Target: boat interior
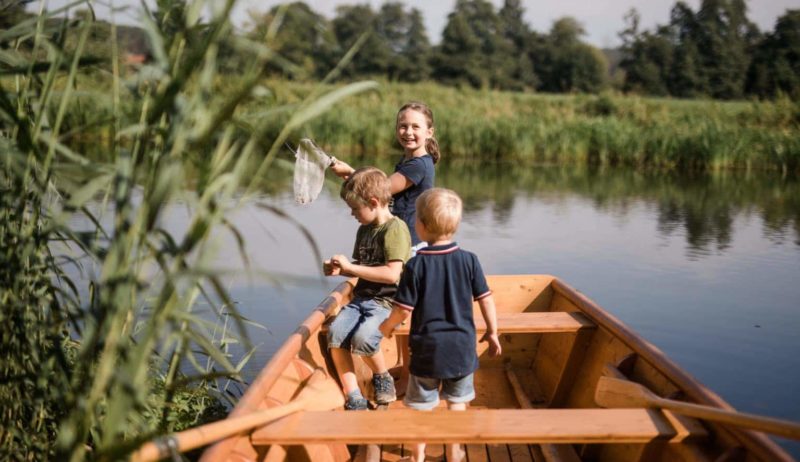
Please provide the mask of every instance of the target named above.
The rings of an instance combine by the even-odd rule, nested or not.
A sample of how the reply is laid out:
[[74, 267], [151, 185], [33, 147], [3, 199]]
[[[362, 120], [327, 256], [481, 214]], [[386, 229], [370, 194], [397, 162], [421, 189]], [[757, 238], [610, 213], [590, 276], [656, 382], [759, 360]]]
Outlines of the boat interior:
[[[727, 403], [685, 373], [657, 349], [576, 290], [550, 275], [512, 275], [488, 277], [496, 304], [503, 355], [489, 358], [486, 344], [477, 344], [480, 366], [475, 375], [476, 398], [465, 412], [447, 411], [444, 402], [430, 413], [404, 409], [402, 400], [364, 412], [343, 411], [340, 403], [318, 403], [303, 412], [292, 414], [247, 434], [220, 442], [205, 452], [203, 460], [302, 460], [317, 461], [372, 460], [394, 461], [410, 455], [409, 443], [426, 441], [426, 460], [444, 460], [444, 443], [464, 443], [467, 461], [705, 461], [794, 460], [763, 434], [691, 418], [664, 410], [640, 408], [603, 409], [595, 403], [595, 393], [600, 376], [635, 381], [659, 396], [731, 409]], [[348, 302], [353, 280], [341, 284], [288, 339], [249, 389], [232, 415], [284, 404], [304, 395], [319, 395], [320, 388], [339, 387], [333, 364], [326, 352], [326, 328], [339, 308]], [[401, 394], [405, 381], [403, 338], [408, 332], [407, 326], [381, 344]], [[356, 360], [357, 375], [366, 397], [371, 397], [371, 371], [363, 362]], [[476, 303], [475, 322], [479, 338], [486, 329]]]

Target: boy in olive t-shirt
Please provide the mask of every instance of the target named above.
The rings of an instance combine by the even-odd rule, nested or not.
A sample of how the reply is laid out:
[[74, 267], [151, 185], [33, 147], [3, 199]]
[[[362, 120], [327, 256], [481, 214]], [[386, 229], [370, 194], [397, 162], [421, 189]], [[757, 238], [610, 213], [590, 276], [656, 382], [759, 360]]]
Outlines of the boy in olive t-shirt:
[[352, 301], [341, 310], [328, 329], [328, 344], [332, 358], [347, 398], [345, 405], [346, 410], [358, 410], [367, 409], [368, 403], [358, 386], [351, 354], [360, 355], [373, 372], [372, 384], [375, 390], [375, 401], [379, 404], [387, 404], [396, 400], [394, 381], [388, 372], [380, 345], [382, 337], [378, 327], [391, 313], [393, 299], [404, 264], [410, 256], [411, 240], [407, 225], [400, 219], [392, 215], [388, 205], [391, 198], [390, 182], [387, 176], [379, 169], [368, 167], [356, 171], [346, 180], [341, 189], [341, 196], [351, 209], [351, 213], [361, 225], [358, 230], [351, 263], [345, 255], [335, 255], [322, 264], [325, 275], [340, 275], [358, 277]]

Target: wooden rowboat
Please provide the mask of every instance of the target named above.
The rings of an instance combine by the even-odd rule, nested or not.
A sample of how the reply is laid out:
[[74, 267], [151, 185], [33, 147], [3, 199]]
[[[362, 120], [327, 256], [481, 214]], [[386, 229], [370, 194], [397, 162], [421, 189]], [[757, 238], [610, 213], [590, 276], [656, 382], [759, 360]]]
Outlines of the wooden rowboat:
[[[657, 349], [586, 297], [558, 279], [547, 275], [511, 275], [488, 277], [497, 304], [499, 328], [504, 351], [500, 358], [489, 358], [482, 343], [477, 347], [481, 365], [475, 376], [476, 398], [465, 412], [435, 411], [427, 413], [404, 409], [400, 400], [379, 411], [346, 412], [335, 402], [326, 409], [297, 412], [220, 441], [204, 451], [201, 461], [270, 461], [289, 460], [338, 461], [350, 460], [355, 447], [359, 458], [391, 461], [410, 454], [403, 443], [427, 440], [429, 457], [443, 456], [443, 443], [465, 443], [469, 460], [581, 461], [790, 461], [794, 459], [762, 433], [664, 410], [639, 408], [605, 409], [595, 404], [595, 392], [602, 377], [625, 379], [641, 384], [658, 396], [732, 411], [732, 407], [685, 372]], [[353, 280], [340, 284], [291, 335], [251, 385], [228, 419], [244, 416], [263, 409], [284, 406], [308, 391], [309, 377], [315, 376], [315, 386], [337, 387], [334, 368], [326, 352], [325, 328], [340, 307], [350, 299]], [[382, 347], [390, 364], [401, 362], [396, 341], [384, 340]], [[369, 370], [363, 364], [357, 366], [362, 388], [370, 393]], [[476, 307], [476, 326], [481, 336], [481, 317]]]

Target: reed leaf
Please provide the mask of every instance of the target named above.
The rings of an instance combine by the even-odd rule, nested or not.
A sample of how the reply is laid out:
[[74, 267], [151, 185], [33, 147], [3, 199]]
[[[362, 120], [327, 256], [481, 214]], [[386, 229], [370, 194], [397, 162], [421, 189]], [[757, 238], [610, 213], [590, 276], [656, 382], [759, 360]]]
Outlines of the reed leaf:
[[[0, 458], [74, 460], [124, 458], [142, 439], [177, 426], [197, 423], [196, 417], [218, 408], [220, 398], [231, 399], [242, 369], [255, 350], [246, 333], [255, 324], [240, 314], [225, 282], [232, 272], [210, 266], [216, 247], [212, 241], [221, 233], [231, 233], [245, 266], [249, 266], [244, 236], [228, 217], [248, 199], [247, 190], [270, 163], [287, 134], [322, 116], [325, 110], [358, 93], [377, 87], [373, 82], [358, 83], [307, 96], [297, 109], [266, 100], [268, 114], [290, 114], [290, 127], [276, 131], [260, 130], [275, 121], [257, 121], [246, 131], [242, 120], [251, 94], [264, 95], [263, 71], [270, 60], [292, 66], [266, 46], [235, 37], [228, 16], [235, 2], [216, 3], [211, 17], [204, 23], [198, 13], [207, 2], [158, 2], [167, 12], [145, 10], [143, 25], [156, 61], [126, 80], [119, 65], [116, 41], [112, 38], [111, 73], [97, 73], [85, 52], [94, 14], [62, 20], [56, 16], [91, 4], [78, 0], [55, 12], [46, 13], [0, 32], [0, 44], [14, 43], [0, 54], [0, 72], [12, 73], [15, 81], [0, 78], [0, 242], [4, 242], [4, 265], [0, 265], [0, 320], [5, 327], [0, 346], [9, 358], [3, 373], [13, 379], [0, 384], [0, 401], [11, 430], [0, 432]], [[222, 92], [218, 51], [224, 39], [252, 58], [243, 77]], [[168, 231], [165, 222], [175, 201], [184, 203], [193, 216], [186, 230]], [[268, 271], [251, 270], [256, 280], [279, 284], [285, 278]], [[85, 139], [98, 146], [100, 152], [86, 152]], [[290, 216], [273, 207], [271, 214], [293, 222]], [[302, 230], [316, 255], [320, 255], [309, 232]], [[232, 362], [232, 347], [243, 354]], [[265, 154], [258, 151], [261, 145], [274, 146]]]

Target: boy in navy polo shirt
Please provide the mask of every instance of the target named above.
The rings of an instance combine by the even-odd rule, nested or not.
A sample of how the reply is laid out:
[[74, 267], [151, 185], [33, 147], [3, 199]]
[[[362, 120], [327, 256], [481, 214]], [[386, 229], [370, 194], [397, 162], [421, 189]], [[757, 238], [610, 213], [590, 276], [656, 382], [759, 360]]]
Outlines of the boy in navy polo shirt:
[[[403, 403], [408, 407], [420, 410], [430, 410], [438, 405], [440, 395], [446, 400], [450, 410], [465, 410], [467, 403], [474, 399], [473, 373], [477, 369], [476, 334], [473, 317], [473, 300], [478, 301], [487, 329], [481, 341], [488, 341], [490, 357], [501, 354], [494, 301], [477, 257], [473, 253], [460, 249], [452, 239], [460, 222], [462, 211], [461, 200], [454, 191], [441, 188], [433, 188], [422, 193], [416, 202], [417, 212], [415, 226], [418, 235], [430, 245], [421, 249], [406, 265], [395, 298], [392, 313], [380, 326], [380, 332], [388, 338], [396, 326], [411, 317], [409, 345], [411, 350], [410, 377]], [[464, 454], [457, 444], [447, 446], [447, 461], [461, 461]], [[412, 451], [415, 462], [424, 460], [425, 443], [415, 445]]]
[[361, 225], [358, 229], [351, 263], [345, 255], [335, 255], [323, 263], [324, 273], [329, 276], [341, 275], [359, 278], [353, 292], [353, 300], [341, 309], [328, 330], [328, 344], [332, 358], [347, 398], [345, 405], [346, 410], [363, 410], [369, 407], [359, 387], [354, 370], [352, 354], [359, 355], [373, 372], [372, 382], [375, 393], [375, 401], [379, 404], [387, 404], [397, 399], [393, 379], [388, 372], [380, 345], [382, 336], [377, 327], [390, 315], [393, 299], [404, 264], [410, 256], [411, 240], [407, 225], [400, 218], [393, 216], [388, 206], [391, 196], [391, 182], [382, 171], [371, 166], [356, 170], [344, 183], [340, 194], [351, 209], [351, 214]]

